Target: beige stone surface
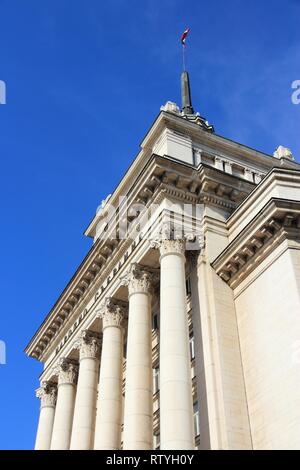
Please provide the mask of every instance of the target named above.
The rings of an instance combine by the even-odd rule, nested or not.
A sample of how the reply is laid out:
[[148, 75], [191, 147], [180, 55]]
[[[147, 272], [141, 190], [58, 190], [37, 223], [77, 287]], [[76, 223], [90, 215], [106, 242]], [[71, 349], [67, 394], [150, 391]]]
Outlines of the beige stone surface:
[[100, 376], [99, 381], [95, 437], [94, 450], [115, 450], [120, 449], [121, 443], [122, 407], [122, 390], [123, 368], [123, 339], [124, 311], [120, 306], [109, 301], [106, 305], [102, 314], [103, 322], [103, 338], [101, 360]]
[[[300, 278], [300, 249], [287, 249], [282, 253], [282, 246], [273, 254], [274, 262], [264, 270], [258, 267], [251, 276], [253, 281], [247, 280], [247, 285], [236, 299], [236, 303], [240, 340], [253, 445], [253, 449], [300, 449], [300, 346], [300, 292], [299, 288]], [[280, 255], [276, 260], [275, 255]]]
[[74, 414], [72, 426], [72, 433], [70, 450], [88, 450], [93, 449], [95, 423], [97, 388], [99, 366], [100, 344], [99, 336], [85, 331], [81, 340], [80, 349], [80, 363]]
[[[41, 404], [35, 449], [152, 449], [155, 442], [162, 450], [207, 449], [300, 449], [300, 386], [300, 168], [288, 150], [280, 146], [273, 157], [219, 136], [204, 126], [200, 116], [183, 117], [175, 103], [166, 103], [142, 142], [140, 151], [114, 192], [97, 211], [85, 234], [93, 239], [93, 246], [50, 312], [26, 348], [26, 353], [44, 364], [38, 394]], [[77, 347], [87, 331], [103, 335], [98, 352]], [[165, 218], [172, 220], [174, 230], [183, 221], [184, 233], [178, 241], [166, 236]], [[195, 435], [193, 407], [200, 412], [200, 435]], [[123, 223], [130, 227], [128, 236], [121, 240], [117, 236]], [[194, 335], [195, 357], [191, 360], [189, 347]], [[192, 255], [185, 240], [198, 247]], [[182, 213], [187, 204], [192, 209], [183, 220]], [[117, 208], [117, 216], [109, 218], [110, 208]], [[153, 392], [153, 367], [156, 389]]]
[[161, 305], [160, 328], [160, 419], [161, 449], [165, 450], [174, 449], [194, 449], [194, 435], [192, 415], [192, 397], [188, 326], [185, 284], [185, 262], [184, 251], [185, 243], [178, 240], [166, 240], [161, 242], [160, 251], [161, 259], [160, 263], [161, 273]]
[[126, 365], [125, 399], [124, 418], [124, 442], [123, 446], [125, 450], [131, 450], [152, 449], [153, 445], [153, 403], [152, 380], [152, 351], [151, 320], [151, 277], [147, 272], [141, 271], [138, 268], [130, 274], [130, 278], [128, 282], [129, 296], [129, 307], [128, 330]]

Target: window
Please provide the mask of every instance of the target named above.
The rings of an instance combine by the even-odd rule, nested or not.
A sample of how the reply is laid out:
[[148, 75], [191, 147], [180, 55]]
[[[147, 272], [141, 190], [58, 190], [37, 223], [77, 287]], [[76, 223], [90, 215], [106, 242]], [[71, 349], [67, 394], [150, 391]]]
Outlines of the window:
[[191, 336], [189, 340], [190, 354], [191, 359], [192, 361], [195, 357], [195, 343], [194, 336]]
[[152, 329], [154, 330], [158, 330], [159, 328], [158, 313], [155, 313], [152, 318]]
[[191, 295], [191, 282], [190, 278], [187, 278], [186, 281], [186, 293], [187, 295]]
[[159, 368], [157, 367], [153, 369], [153, 394], [156, 394], [159, 390]]
[[198, 436], [200, 433], [200, 418], [198, 402], [196, 402], [193, 407], [194, 427], [195, 436]]
[[156, 432], [155, 432], [153, 437], [154, 437], [153, 441], [154, 446], [154, 450], [156, 450], [160, 449], [160, 435], [158, 431]]

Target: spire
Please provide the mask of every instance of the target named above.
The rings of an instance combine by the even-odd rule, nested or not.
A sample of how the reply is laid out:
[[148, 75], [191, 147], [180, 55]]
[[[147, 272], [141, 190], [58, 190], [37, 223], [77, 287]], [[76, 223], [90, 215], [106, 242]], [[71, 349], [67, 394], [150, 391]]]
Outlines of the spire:
[[182, 104], [182, 108], [181, 113], [182, 117], [186, 119], [191, 122], [198, 124], [202, 129], [214, 133], [214, 127], [208, 123], [208, 121], [197, 112], [196, 114], [192, 105], [190, 85], [189, 76], [188, 71], [184, 70], [181, 75], [181, 84]]
[[189, 75], [187, 71], [183, 71], [181, 75], [181, 83], [182, 103], [182, 113], [185, 115], [192, 115], [194, 114], [194, 110], [192, 106], [191, 97], [190, 84], [189, 79]]

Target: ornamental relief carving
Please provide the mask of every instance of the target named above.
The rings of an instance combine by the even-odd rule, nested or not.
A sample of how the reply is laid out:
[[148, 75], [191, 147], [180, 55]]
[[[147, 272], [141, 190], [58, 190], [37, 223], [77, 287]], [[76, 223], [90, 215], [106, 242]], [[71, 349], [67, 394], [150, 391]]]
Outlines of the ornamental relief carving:
[[158, 277], [157, 273], [153, 270], [145, 268], [141, 266], [134, 262], [131, 266], [129, 271], [121, 280], [122, 285], [128, 286], [129, 295], [136, 293], [140, 293], [153, 294], [153, 284], [157, 281]]
[[158, 247], [160, 251], [160, 255], [162, 256], [167, 254], [174, 253], [182, 255], [186, 254], [185, 253], [185, 240], [179, 239], [172, 240], [164, 239], [159, 242], [159, 246]]
[[117, 327], [122, 328], [123, 324], [126, 317], [126, 305], [125, 303], [112, 298], [107, 298], [103, 304], [98, 311], [98, 316], [102, 319], [103, 325], [103, 329], [110, 327]]
[[80, 359], [89, 358], [99, 359], [100, 357], [101, 337], [99, 333], [93, 332], [88, 330], [84, 330], [82, 333], [79, 343], [79, 347], [78, 348], [80, 351]]
[[53, 407], [56, 405], [57, 393], [57, 386], [55, 383], [49, 382], [42, 382], [41, 386], [40, 388], [36, 390], [36, 397], [40, 399], [41, 401], [41, 407]]
[[58, 372], [58, 385], [65, 384], [69, 384], [76, 385], [78, 376], [78, 366], [77, 362], [68, 358], [61, 358], [58, 367], [56, 368], [56, 372]]
[[187, 232], [183, 226], [172, 226], [171, 222], [165, 222], [162, 226], [160, 230], [159, 235], [157, 238], [150, 242], [151, 248], [159, 249], [161, 257], [168, 254], [176, 254], [185, 255], [186, 251], [197, 251], [205, 249], [205, 242], [203, 233], [199, 233], [199, 228], [197, 232]]

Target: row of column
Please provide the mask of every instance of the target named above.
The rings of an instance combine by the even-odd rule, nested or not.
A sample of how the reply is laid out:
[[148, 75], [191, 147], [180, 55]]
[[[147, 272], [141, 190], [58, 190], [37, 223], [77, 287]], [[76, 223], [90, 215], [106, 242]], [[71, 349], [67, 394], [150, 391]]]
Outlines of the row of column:
[[[41, 401], [41, 409], [35, 449], [120, 449], [121, 441], [122, 408], [123, 354], [123, 326], [125, 315], [125, 306], [113, 299], [107, 299], [99, 312], [102, 318], [103, 330], [100, 375], [98, 385], [98, 375], [100, 360], [100, 334], [87, 331], [83, 332], [80, 342], [80, 365], [69, 359], [62, 359], [57, 370], [59, 384], [43, 383], [37, 394]], [[159, 241], [160, 255], [160, 286], [161, 294], [160, 317], [160, 425], [161, 449], [194, 449], [194, 441], [192, 392], [185, 282], [185, 242], [181, 240], [166, 240]], [[149, 450], [153, 448], [153, 417], [151, 305], [152, 287], [155, 280], [155, 273], [134, 263], [123, 281], [128, 287], [129, 304], [124, 414], [123, 449], [134, 450]]]

